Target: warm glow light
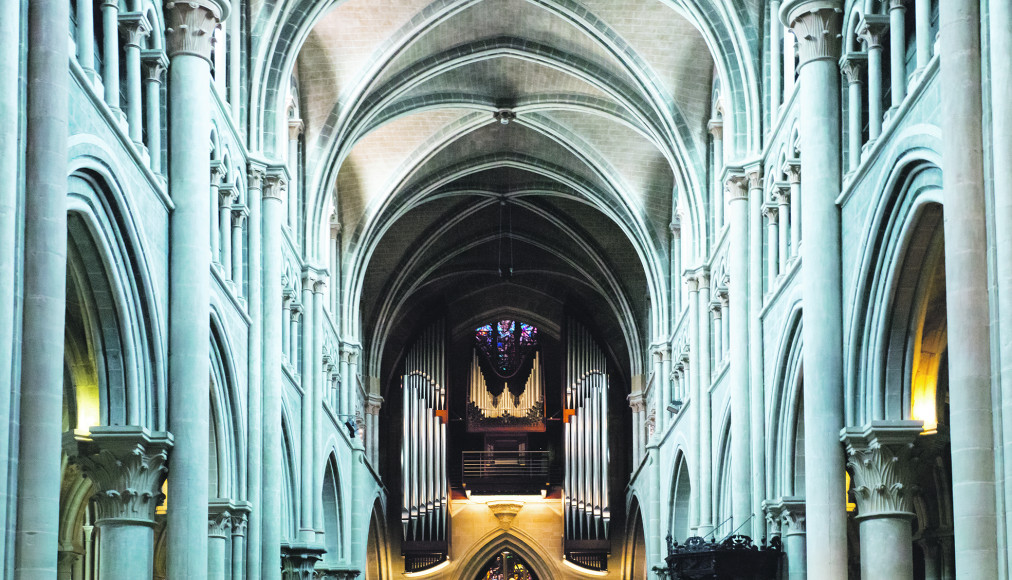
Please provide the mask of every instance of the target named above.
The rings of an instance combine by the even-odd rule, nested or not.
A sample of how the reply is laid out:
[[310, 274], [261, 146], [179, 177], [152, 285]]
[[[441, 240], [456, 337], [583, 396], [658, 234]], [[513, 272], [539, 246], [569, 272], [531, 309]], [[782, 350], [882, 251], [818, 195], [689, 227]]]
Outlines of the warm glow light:
[[850, 497], [851, 479], [849, 472], [845, 472], [845, 478], [846, 482], [845, 487], [845, 495], [846, 509], [848, 512], [852, 512], [856, 510], [856, 504], [849, 501]]
[[74, 374], [74, 384], [76, 388], [76, 397], [77, 415], [75, 432], [82, 434], [90, 433], [90, 428], [101, 424], [100, 400], [98, 383], [92, 373], [83, 370]]
[[450, 559], [448, 558], [437, 565], [418, 572], [404, 572], [403, 575], [409, 578], [418, 578], [432, 575], [450, 565]]
[[167, 480], [163, 481], [161, 491], [165, 498], [162, 503], [162, 504], [156, 507], [156, 515], [163, 515], [167, 513], [167, 502], [168, 504], [167, 495]]

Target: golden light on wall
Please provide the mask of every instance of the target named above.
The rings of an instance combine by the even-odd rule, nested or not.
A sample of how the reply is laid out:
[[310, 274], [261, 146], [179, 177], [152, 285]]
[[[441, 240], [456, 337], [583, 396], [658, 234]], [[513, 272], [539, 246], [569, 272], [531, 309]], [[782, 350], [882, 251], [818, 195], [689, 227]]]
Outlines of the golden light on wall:
[[845, 498], [846, 508], [847, 512], [854, 512], [856, 509], [856, 503], [853, 503], [850, 501], [851, 479], [849, 472], [845, 472]]
[[910, 419], [923, 421], [924, 434], [932, 434], [937, 432], [938, 423], [937, 388], [941, 360], [947, 345], [947, 334], [943, 318], [941, 324], [928, 315], [929, 309], [925, 307], [920, 314], [916, 332], [913, 352], [910, 403]]
[[85, 434], [90, 432], [90, 428], [101, 424], [100, 398], [98, 380], [90, 365], [75, 365], [72, 371], [75, 391], [77, 413], [75, 433]]

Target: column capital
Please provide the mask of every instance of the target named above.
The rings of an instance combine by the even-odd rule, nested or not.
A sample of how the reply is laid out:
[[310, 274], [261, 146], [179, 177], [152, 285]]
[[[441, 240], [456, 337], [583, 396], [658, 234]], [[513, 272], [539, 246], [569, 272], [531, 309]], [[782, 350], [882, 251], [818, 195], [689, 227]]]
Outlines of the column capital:
[[773, 190], [771, 194], [771, 201], [779, 205], [789, 205], [791, 198], [791, 192], [790, 183], [778, 181], [773, 184]]
[[915, 450], [915, 444], [924, 424], [920, 421], [873, 421], [863, 426], [847, 428], [841, 431], [840, 440], [846, 444], [847, 464], [853, 478], [852, 486], [858, 506], [859, 519], [880, 516], [913, 516], [912, 496], [915, 492], [917, 454]]
[[225, 538], [230, 535], [234, 506], [231, 501], [224, 499], [211, 499], [208, 503], [208, 536], [213, 537]]
[[775, 195], [771, 203], [763, 204], [762, 211], [763, 216], [767, 218], [771, 224], [777, 224], [778, 218], [778, 213], [779, 209], [776, 203], [778, 196]]
[[882, 42], [888, 33], [890, 22], [888, 15], [864, 14], [859, 23], [856, 31], [858, 35], [865, 44], [867, 49], [878, 48], [882, 48]]
[[339, 219], [338, 215], [336, 211], [331, 213], [329, 223], [332, 236], [338, 235], [342, 230], [342, 225]]
[[221, 180], [227, 175], [227, 171], [221, 160], [211, 160], [209, 165], [210, 169], [211, 186], [215, 186], [219, 185]]
[[729, 203], [737, 201], [748, 201], [748, 178], [743, 174], [729, 174], [725, 181], [724, 191], [726, 200]]
[[791, 535], [802, 534], [806, 533], [806, 506], [804, 498], [792, 496], [786, 496], [775, 499], [765, 500], [761, 504], [769, 522], [781, 529], [781, 533], [786, 536]]
[[643, 391], [638, 391], [626, 396], [630, 407], [635, 414], [645, 410], [645, 399]]
[[799, 55], [800, 59], [799, 68], [812, 61], [827, 59], [837, 60], [841, 47], [842, 13], [842, 2], [838, 0], [787, 0], [781, 5], [780, 18], [783, 24], [793, 30], [798, 41]]
[[285, 196], [287, 188], [287, 176], [276, 171], [269, 169], [266, 174], [266, 178], [263, 185], [262, 194], [263, 200], [273, 200], [281, 202]]
[[378, 415], [382, 407], [384, 400], [380, 395], [370, 394], [366, 397], [365, 410], [366, 414], [374, 415]]
[[761, 166], [756, 166], [754, 167], [746, 168], [746, 172], [745, 176], [747, 180], [749, 191], [763, 190], [763, 174]]
[[709, 305], [709, 309], [713, 314], [714, 318], [720, 319], [722, 315], [723, 304], [721, 300], [717, 299], [711, 301]]
[[684, 276], [685, 283], [687, 287], [687, 292], [691, 293], [699, 292], [698, 291], [699, 282], [697, 276], [693, 274], [688, 274]]
[[120, 26], [120, 30], [126, 39], [125, 46], [140, 47], [141, 39], [151, 33], [152, 27], [145, 15], [140, 12], [127, 12], [119, 15], [118, 20]]
[[165, 432], [150, 432], [143, 427], [129, 426], [95, 426], [89, 434], [64, 433], [63, 447], [71, 462], [77, 465], [96, 487], [94, 498], [97, 514], [96, 521], [109, 520], [128, 521], [150, 525], [154, 524], [155, 509], [164, 499], [161, 488], [167, 472], [168, 453], [173, 444], [172, 434]]
[[676, 216], [669, 224], [669, 231], [673, 237], [680, 237], [681, 231], [681, 220]]
[[800, 183], [801, 175], [801, 161], [797, 158], [790, 158], [785, 161], [782, 169], [788, 178], [788, 183], [791, 185], [795, 185]]
[[849, 52], [840, 59], [839, 63], [842, 73], [850, 85], [861, 83], [861, 73], [867, 62], [867, 53]]
[[246, 205], [239, 204], [235, 204], [231, 207], [233, 223], [235, 227], [241, 227], [243, 223], [250, 213]]
[[153, 49], [142, 50], [141, 56], [142, 62], [147, 66], [147, 79], [162, 83], [162, 77], [168, 66], [168, 58], [162, 50]]
[[256, 162], [249, 162], [247, 166], [248, 182], [248, 190], [260, 190], [263, 188], [264, 180], [266, 176], [266, 166]]
[[219, 201], [221, 209], [225, 209], [230, 208], [233, 203], [238, 197], [238, 193], [233, 183], [222, 183], [218, 188]]
[[228, 0], [168, 0], [164, 6], [166, 25], [167, 52], [171, 58], [188, 54], [210, 61], [214, 29], [227, 17], [230, 7]]
[[707, 127], [708, 131], [713, 137], [716, 140], [723, 140], [723, 123], [721, 119], [716, 118], [708, 121]]
[[317, 276], [315, 281], [313, 285], [313, 290], [314, 294], [321, 294], [325, 292], [327, 287], [329, 283], [329, 276], [324, 272], [317, 272]]
[[282, 567], [285, 573], [285, 577], [295, 580], [313, 580], [316, 563], [322, 560], [325, 550], [322, 546], [312, 545], [302, 542], [289, 544], [282, 543]]
[[325, 566], [318, 566], [315, 571], [315, 580], [354, 580], [359, 577], [361, 573], [359, 570], [339, 567]]
[[295, 140], [303, 133], [304, 129], [304, 124], [301, 118], [289, 118], [288, 120], [289, 140]]

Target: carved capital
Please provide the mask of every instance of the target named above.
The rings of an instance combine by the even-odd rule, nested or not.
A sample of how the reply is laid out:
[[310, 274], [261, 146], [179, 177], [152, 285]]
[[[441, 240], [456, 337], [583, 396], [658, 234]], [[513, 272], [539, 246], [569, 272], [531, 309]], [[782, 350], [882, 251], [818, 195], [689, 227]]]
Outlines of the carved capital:
[[677, 216], [674, 220], [669, 223], [669, 231], [673, 237], [680, 237], [681, 233], [681, 223]]
[[805, 534], [806, 530], [805, 509], [805, 499], [798, 497], [788, 496], [762, 502], [767, 520], [779, 527], [783, 535]]
[[827, 59], [838, 60], [841, 46], [842, 12], [840, 2], [832, 0], [788, 0], [781, 6], [781, 21], [792, 29], [797, 39], [801, 67], [812, 61]]
[[698, 292], [698, 288], [699, 284], [698, 280], [696, 276], [692, 274], [685, 276], [685, 283], [687, 287], [687, 291], [690, 293]]
[[319, 580], [354, 580], [359, 577], [361, 573], [359, 570], [328, 566], [316, 567], [314, 579]]
[[737, 201], [748, 201], [748, 179], [743, 175], [737, 175], [730, 175], [725, 182], [724, 190], [726, 201], [729, 203]]
[[923, 423], [919, 421], [873, 421], [865, 426], [841, 430], [841, 439], [846, 445], [848, 468], [852, 475], [852, 486], [858, 506], [859, 518], [882, 516], [913, 516], [912, 497], [915, 491], [917, 455], [915, 449], [915, 443], [922, 430]]
[[786, 160], [783, 167], [783, 173], [787, 176], [789, 185], [793, 185], [800, 184], [801, 174], [801, 164], [800, 159], [794, 158]]
[[864, 53], [848, 53], [841, 58], [840, 63], [841, 71], [849, 85], [857, 84], [861, 84], [861, 73], [867, 62], [867, 55]]
[[262, 199], [265, 201], [276, 201], [280, 203], [286, 195], [287, 182], [281, 175], [268, 173], [264, 182], [262, 192]]
[[241, 228], [248, 216], [249, 212], [248, 208], [244, 205], [235, 204], [231, 207], [233, 226], [239, 228]]
[[142, 63], [146, 64], [147, 76], [147, 80], [158, 82], [162, 82], [163, 76], [168, 66], [168, 59], [163, 51], [155, 49], [142, 50]]
[[512, 522], [518, 514], [525, 504], [521, 501], [504, 500], [502, 501], [493, 501], [486, 504], [498, 521], [501, 528], [506, 529], [510, 528]]
[[762, 209], [763, 216], [767, 218], [771, 224], [777, 224], [778, 218], [778, 207], [774, 203], [769, 204], [765, 204]]
[[210, 160], [210, 184], [212, 187], [220, 185], [222, 179], [227, 175], [227, 171], [223, 164], [220, 160]]
[[233, 203], [238, 198], [238, 193], [234, 185], [230, 183], [224, 183], [219, 186], [218, 192], [220, 209], [230, 209]]
[[283, 577], [292, 580], [313, 580], [315, 564], [322, 559], [325, 549], [319, 546], [302, 543], [283, 544], [281, 544]]
[[773, 202], [780, 206], [789, 206], [791, 199], [791, 190], [789, 182], [776, 182], [771, 196]]
[[856, 30], [857, 34], [865, 45], [867, 50], [882, 48], [882, 44], [888, 33], [890, 22], [889, 17], [885, 15], [869, 14], [865, 14], [860, 21]]
[[298, 118], [291, 118], [288, 120], [289, 140], [294, 141], [303, 133], [304, 129], [304, 124], [302, 120]]
[[712, 136], [715, 140], [720, 141], [723, 139], [723, 122], [719, 119], [711, 119], [707, 125], [708, 130]]
[[118, 18], [121, 32], [125, 38], [125, 46], [140, 47], [141, 40], [151, 32], [151, 25], [143, 13], [137, 12], [122, 13]]
[[761, 168], [759, 169], [751, 169], [746, 172], [746, 176], [748, 187], [750, 191], [762, 190], [763, 186], [763, 174]]
[[248, 178], [248, 189], [251, 191], [260, 191], [263, 187], [266, 176], [266, 167], [260, 164], [250, 162], [247, 170]]
[[208, 536], [213, 537], [224, 538], [229, 537], [232, 523], [232, 511], [234, 507], [230, 501], [224, 500], [213, 499], [208, 502]]
[[174, 443], [171, 434], [163, 432], [152, 433], [143, 427], [125, 426], [91, 427], [91, 434], [65, 433], [63, 445], [68, 456], [94, 484], [96, 491], [93, 497], [97, 514], [96, 521], [109, 520], [122, 520], [154, 525], [155, 508], [164, 500], [161, 488], [167, 473], [168, 453]]
[[167, 51], [170, 58], [186, 54], [193, 55], [210, 61], [214, 30], [227, 16], [229, 9], [228, 0], [169, 0], [165, 3], [164, 12], [166, 23], [166, 33]]

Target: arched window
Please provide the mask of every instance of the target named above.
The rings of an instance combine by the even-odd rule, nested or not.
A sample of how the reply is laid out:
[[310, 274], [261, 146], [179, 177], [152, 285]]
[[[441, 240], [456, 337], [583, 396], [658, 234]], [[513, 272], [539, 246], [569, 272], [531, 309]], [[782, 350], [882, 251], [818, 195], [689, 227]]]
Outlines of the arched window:
[[476, 580], [537, 580], [537, 576], [532, 571], [530, 567], [516, 554], [509, 550], [503, 550], [491, 559], [477, 576]]

